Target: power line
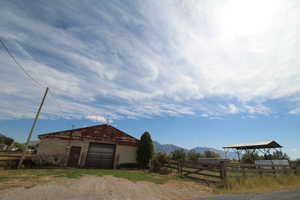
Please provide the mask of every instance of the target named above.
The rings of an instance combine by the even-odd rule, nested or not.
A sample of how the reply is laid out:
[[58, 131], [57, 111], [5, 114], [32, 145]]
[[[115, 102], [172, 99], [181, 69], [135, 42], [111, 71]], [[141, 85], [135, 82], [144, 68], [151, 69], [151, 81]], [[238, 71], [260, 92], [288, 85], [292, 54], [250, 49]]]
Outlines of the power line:
[[[31, 79], [34, 83], [36, 85], [39, 87], [44, 87], [43, 84], [42, 84], [31, 76], [25, 69], [17, 60], [16, 58], [10, 51], [2, 39], [0, 37], [0, 41], [2, 45], [6, 51], [7, 53], [13, 60], [19, 68], [23, 71], [25, 75]], [[62, 108], [59, 102], [54, 98], [57, 103], [58, 106], [61, 113], [63, 114], [62, 109]], [[52, 95], [52, 90], [50, 94], [50, 90], [49, 89], [49, 94], [54, 97], [54, 95]]]
[[[5, 44], [3, 40], [0, 37], [0, 42], [6, 51], [8, 55], [12, 58], [16, 65], [23, 71], [25, 75], [33, 81], [36, 86], [41, 87], [45, 87], [47, 86], [43, 86], [43, 84], [38, 81], [31, 76], [30, 73], [27, 72], [23, 66], [19, 63], [14, 55], [13, 55]], [[56, 99], [54, 94], [56, 93], [51, 90], [50, 91], [50, 86], [49, 88], [49, 93], [57, 103], [59, 112], [60, 112], [63, 118], [64, 114], [62, 107], [64, 106], [61, 106], [60, 102]]]
[[0, 42], [6, 51], [8, 55], [12, 58], [16, 65], [23, 71], [25, 75], [31, 79], [35, 84], [36, 86], [40, 87], [44, 87], [41, 83], [32, 77], [25, 69], [16, 59], [14, 55], [10, 52], [8, 48], [5, 44], [3, 40], [0, 37]]

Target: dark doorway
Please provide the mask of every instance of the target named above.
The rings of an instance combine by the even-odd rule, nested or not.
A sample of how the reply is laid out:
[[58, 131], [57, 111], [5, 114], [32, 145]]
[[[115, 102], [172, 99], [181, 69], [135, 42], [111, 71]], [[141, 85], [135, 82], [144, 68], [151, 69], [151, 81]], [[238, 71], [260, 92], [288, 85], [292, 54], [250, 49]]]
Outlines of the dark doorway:
[[81, 148], [82, 147], [72, 146], [70, 150], [68, 162], [68, 166], [71, 167], [78, 167], [79, 163], [80, 154], [81, 150]]
[[87, 156], [86, 163], [86, 167], [93, 168], [111, 169], [113, 168], [113, 164], [115, 149], [115, 145], [113, 144], [93, 143], [91, 143], [89, 147], [89, 150]]

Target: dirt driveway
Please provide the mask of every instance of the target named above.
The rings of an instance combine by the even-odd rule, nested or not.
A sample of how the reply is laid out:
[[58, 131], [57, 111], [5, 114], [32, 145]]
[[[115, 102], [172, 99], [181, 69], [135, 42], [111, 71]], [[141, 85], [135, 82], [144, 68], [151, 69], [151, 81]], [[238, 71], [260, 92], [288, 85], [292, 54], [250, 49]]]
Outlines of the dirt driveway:
[[142, 200], [172, 200], [197, 198], [209, 196], [212, 192], [210, 188], [204, 185], [203, 185], [189, 181], [180, 181], [172, 180], [164, 184], [158, 184], [147, 182], [133, 182], [126, 179], [113, 177], [114, 176], [101, 176], [103, 177], [87, 175], [77, 179], [62, 179], [48, 183], [39, 185], [29, 188], [14, 188], [3, 190], [1, 191], [0, 200], [68, 200]]

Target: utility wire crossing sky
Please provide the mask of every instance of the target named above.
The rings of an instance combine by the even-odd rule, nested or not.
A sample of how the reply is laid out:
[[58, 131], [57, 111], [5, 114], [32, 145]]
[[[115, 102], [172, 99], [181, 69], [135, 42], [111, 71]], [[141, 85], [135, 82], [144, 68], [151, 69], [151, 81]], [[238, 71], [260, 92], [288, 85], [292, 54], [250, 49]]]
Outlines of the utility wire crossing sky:
[[[47, 100], [41, 116], [42, 122], [38, 131], [50, 131], [70, 128], [73, 123], [78, 127], [95, 123], [104, 123], [108, 120], [138, 136], [145, 130], [152, 130], [155, 137], [164, 143], [175, 143], [187, 147], [202, 145], [218, 147], [233, 143], [253, 142], [277, 139], [295, 157], [300, 152], [295, 140], [299, 140], [300, 90], [300, 2], [291, 0], [265, 0], [193, 1], [150, 1], [146, 0], [122, 1], [49, 1], [25, 2], [14, 0], [2, 0], [0, 4], [0, 40], [7, 47], [0, 50], [0, 128], [21, 140], [25, 137], [27, 125], [34, 116], [44, 89], [33, 85], [49, 86], [53, 94]], [[224, 139], [225, 144], [216, 143], [212, 136]], [[175, 121], [182, 124], [179, 129], [175, 129]], [[186, 140], [179, 140], [183, 133]]]

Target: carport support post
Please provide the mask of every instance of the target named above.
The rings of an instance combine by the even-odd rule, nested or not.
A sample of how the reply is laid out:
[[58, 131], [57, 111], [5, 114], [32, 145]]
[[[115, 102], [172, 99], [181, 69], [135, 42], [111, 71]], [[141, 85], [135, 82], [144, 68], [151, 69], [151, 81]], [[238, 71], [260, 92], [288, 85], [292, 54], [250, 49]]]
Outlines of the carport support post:
[[41, 103], [37, 112], [33, 123], [31, 129], [27, 138], [27, 139], [24, 150], [23, 151], [22, 156], [18, 164], [18, 167], [16, 168], [20, 169], [25, 158], [25, 155], [27, 151], [28, 147], [31, 137], [36, 125], [39, 115], [43, 105], [48, 92], [49, 88], [47, 87], [45, 92]]

